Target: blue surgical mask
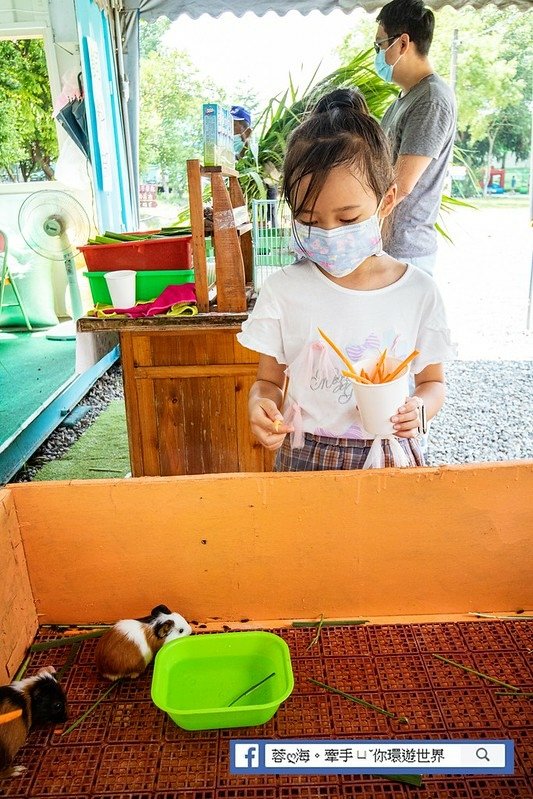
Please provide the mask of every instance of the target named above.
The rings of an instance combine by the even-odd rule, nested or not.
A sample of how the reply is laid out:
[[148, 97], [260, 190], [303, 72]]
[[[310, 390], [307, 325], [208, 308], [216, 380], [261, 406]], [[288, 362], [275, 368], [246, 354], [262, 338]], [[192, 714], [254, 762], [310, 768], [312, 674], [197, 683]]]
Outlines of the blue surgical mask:
[[293, 224], [292, 249], [298, 254], [312, 261], [333, 277], [340, 278], [352, 273], [369, 257], [373, 255], [379, 255], [383, 254], [380, 224], [377, 211], [370, 218], [362, 222], [353, 223], [329, 230], [302, 224], [294, 219]]
[[397, 40], [390, 45], [385, 49], [380, 49], [378, 53], [375, 55], [374, 64], [375, 70], [382, 79], [388, 82], [392, 82], [394, 68], [402, 56], [402, 53], [392, 65], [387, 63], [385, 57], [386, 52], [395, 44]]
[[235, 155], [239, 155], [244, 146], [244, 142], [240, 134], [236, 135], [234, 135], [233, 140], [233, 147]]

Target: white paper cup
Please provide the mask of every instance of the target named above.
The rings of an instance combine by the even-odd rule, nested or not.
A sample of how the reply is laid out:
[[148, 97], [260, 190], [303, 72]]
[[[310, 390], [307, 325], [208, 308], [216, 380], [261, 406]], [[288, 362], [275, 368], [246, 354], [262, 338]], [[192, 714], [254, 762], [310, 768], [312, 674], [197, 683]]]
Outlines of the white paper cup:
[[[352, 380], [356, 400], [361, 416], [364, 429], [370, 434], [376, 436], [386, 436], [394, 433], [394, 428], [390, 418], [397, 413], [399, 407], [404, 404], [406, 398], [409, 394], [409, 387], [408, 376], [409, 368], [407, 365], [400, 375], [391, 382], [379, 384], [365, 384]], [[380, 355], [375, 356], [377, 357], [364, 359], [354, 364], [355, 371], [359, 374], [363, 368], [367, 374], [372, 375]], [[386, 357], [384, 365], [385, 373], [390, 373], [401, 363], [402, 359]]]
[[105, 278], [110, 295], [113, 307], [118, 308], [129, 308], [135, 305], [136, 297], [136, 272], [133, 270], [119, 270], [105, 273]]

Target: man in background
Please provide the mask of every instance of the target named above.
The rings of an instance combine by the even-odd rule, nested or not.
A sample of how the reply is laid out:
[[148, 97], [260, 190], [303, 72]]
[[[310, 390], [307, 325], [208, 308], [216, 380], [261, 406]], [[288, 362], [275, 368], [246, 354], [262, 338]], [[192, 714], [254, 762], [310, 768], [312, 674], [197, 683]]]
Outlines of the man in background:
[[438, 240], [435, 225], [440, 205], [443, 186], [452, 154], [455, 133], [456, 115], [455, 99], [450, 88], [433, 70], [428, 55], [433, 36], [435, 20], [433, 13], [421, 0], [393, 0], [383, 7], [377, 18], [378, 28], [374, 48], [376, 52], [375, 69], [382, 78], [401, 87], [401, 93], [387, 110], [381, 123], [391, 143], [398, 188], [395, 208], [391, 222], [386, 247], [392, 257], [409, 262], [432, 274], [436, 263]]
[[[245, 154], [247, 148], [250, 148], [257, 164], [258, 160], [258, 144], [253, 134], [253, 130], [251, 126], [251, 115], [248, 109], [234, 104], [229, 110], [233, 118], [234, 134], [234, 148], [236, 161], [239, 161]], [[277, 200], [278, 194], [277, 182], [269, 178], [264, 178], [267, 199], [272, 200]], [[278, 227], [277, 216], [277, 203], [269, 205], [267, 212], [267, 218], [272, 228]]]
[[234, 104], [230, 109], [231, 116], [233, 117], [234, 147], [235, 157], [238, 161], [245, 153], [246, 149], [249, 145], [252, 133], [251, 120], [251, 115], [248, 109]]

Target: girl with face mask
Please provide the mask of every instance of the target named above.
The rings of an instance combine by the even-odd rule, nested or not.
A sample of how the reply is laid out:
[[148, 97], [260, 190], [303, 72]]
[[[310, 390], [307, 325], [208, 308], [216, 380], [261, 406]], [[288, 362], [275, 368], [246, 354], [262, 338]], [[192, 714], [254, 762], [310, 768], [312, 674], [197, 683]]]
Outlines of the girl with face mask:
[[[388, 355], [403, 359], [415, 349], [420, 352], [410, 367], [414, 378], [413, 396], [407, 397], [391, 419], [395, 439], [399, 442], [410, 465], [424, 465], [418, 439], [423, 414], [429, 419], [437, 413], [444, 401], [443, 361], [454, 356], [442, 302], [433, 280], [419, 269], [389, 257], [383, 248], [386, 219], [393, 207], [396, 191], [387, 138], [369, 114], [363, 96], [351, 90], [336, 90], [321, 99], [309, 117], [289, 137], [284, 167], [283, 195], [293, 215], [293, 248], [299, 259], [295, 264], [278, 270], [264, 283], [256, 303], [238, 338], [241, 344], [260, 353], [257, 378], [250, 391], [249, 409], [252, 431], [265, 448], [277, 451], [275, 470], [362, 469], [373, 440], [364, 429], [353, 394], [353, 383], [342, 375], [343, 364], [317, 332], [324, 329], [352, 363], [387, 349]], [[394, 464], [388, 443], [384, 441], [384, 465]]]

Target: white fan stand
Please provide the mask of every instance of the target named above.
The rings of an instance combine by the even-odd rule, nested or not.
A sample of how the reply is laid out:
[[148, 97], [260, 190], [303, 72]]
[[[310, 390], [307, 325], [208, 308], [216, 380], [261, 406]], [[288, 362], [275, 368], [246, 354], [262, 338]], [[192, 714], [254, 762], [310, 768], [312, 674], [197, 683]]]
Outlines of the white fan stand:
[[78, 252], [77, 245], [85, 243], [89, 237], [90, 225], [88, 217], [83, 207], [75, 198], [63, 191], [57, 190], [40, 190], [27, 197], [21, 206], [18, 220], [21, 233], [27, 244], [38, 254], [50, 260], [63, 261], [66, 271], [72, 310], [72, 319], [58, 324], [46, 332], [46, 338], [52, 340], [72, 340], [76, 338], [76, 322], [83, 314], [83, 309], [74, 260]]

